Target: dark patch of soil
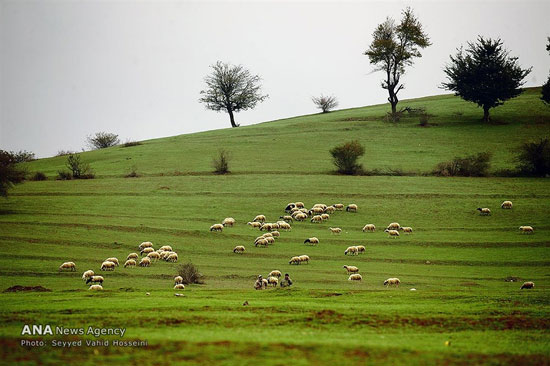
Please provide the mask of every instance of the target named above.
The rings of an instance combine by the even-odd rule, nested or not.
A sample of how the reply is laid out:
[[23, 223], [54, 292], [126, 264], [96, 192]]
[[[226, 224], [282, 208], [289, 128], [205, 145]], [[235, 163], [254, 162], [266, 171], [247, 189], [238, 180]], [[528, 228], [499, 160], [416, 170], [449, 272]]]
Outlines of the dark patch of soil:
[[31, 291], [38, 292], [50, 292], [53, 290], [45, 288], [41, 286], [27, 286], [15, 285], [3, 291], [6, 292], [20, 292], [22, 291], [27, 292]]

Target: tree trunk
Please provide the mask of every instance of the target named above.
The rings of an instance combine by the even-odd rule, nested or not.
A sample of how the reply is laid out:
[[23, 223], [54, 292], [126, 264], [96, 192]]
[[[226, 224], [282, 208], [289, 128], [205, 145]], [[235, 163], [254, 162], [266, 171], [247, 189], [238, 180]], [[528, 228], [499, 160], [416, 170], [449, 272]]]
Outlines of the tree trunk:
[[489, 122], [490, 120], [489, 109], [491, 108], [484, 106], [483, 105], [484, 114], [483, 121], [485, 122]]
[[234, 127], [239, 127], [239, 125], [235, 123], [233, 112], [231, 108], [228, 108], [228, 112], [230, 117], [231, 126]]

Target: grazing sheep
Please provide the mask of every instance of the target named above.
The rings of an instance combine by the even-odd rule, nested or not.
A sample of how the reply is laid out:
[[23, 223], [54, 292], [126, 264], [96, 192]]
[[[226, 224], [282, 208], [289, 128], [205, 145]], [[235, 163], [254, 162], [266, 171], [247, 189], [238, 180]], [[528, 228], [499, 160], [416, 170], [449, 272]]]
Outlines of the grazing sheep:
[[[271, 223], [271, 229], [279, 229], [280, 227], [280, 223], [278, 222], [274, 223]], [[285, 222], [284, 222], [285, 224], [287, 223]], [[283, 222], [282, 220], [281, 222]]]
[[174, 252], [162, 251], [164, 252], [158, 253], [160, 254], [160, 258], [164, 260], [166, 260], [167, 257], [172, 253]]
[[520, 226], [519, 229], [522, 233], [526, 233], [530, 234], [534, 233], [534, 230], [532, 226]]
[[305, 206], [303, 202], [296, 202], [296, 207], [300, 209], [305, 207]]
[[351, 274], [348, 279], [350, 281], [360, 281], [362, 280], [362, 276], [361, 275], [356, 273], [357, 274]]
[[476, 210], [480, 211], [480, 215], [482, 216], [486, 216], [491, 215], [491, 210], [488, 208], [477, 208]]
[[336, 209], [332, 206], [327, 206], [324, 211], [325, 213], [330, 214], [334, 213]]
[[535, 285], [534, 282], [528, 281], [530, 282], [524, 282], [520, 289], [530, 289], [534, 288]]
[[68, 269], [71, 271], [76, 271], [76, 266], [74, 262], [66, 262], [61, 265], [60, 264], [59, 271], [60, 271]]
[[309, 237], [311, 238], [307, 238], [304, 242], [304, 244], [308, 244], [308, 243], [312, 245], [320, 244], [319, 243], [319, 239], [316, 237]]
[[325, 213], [321, 214], [321, 217], [323, 221], [328, 221], [330, 219], [330, 215]]
[[173, 251], [172, 247], [168, 245], [165, 245], [160, 248], [159, 247], [159, 251]]
[[173, 263], [177, 262], [178, 258], [178, 257], [177, 253], [173, 253], [169, 255], [166, 259], [166, 261], [171, 262], [175, 262]]
[[269, 237], [265, 237], [265, 240], [267, 240], [269, 244], [274, 244], [275, 242], [275, 238], [271, 236], [267, 236]]
[[413, 233], [413, 229], [410, 227], [403, 227], [401, 228], [404, 233], [411, 234]]
[[278, 231], [272, 231], [270, 234], [275, 238], [280, 237], [280, 232]]
[[88, 278], [86, 282], [86, 284], [93, 283], [97, 283], [102, 284], [104, 282], [104, 278], [101, 276], [93, 276], [89, 278]]
[[282, 222], [277, 225], [279, 225], [279, 229], [281, 230], [290, 231], [291, 229], [291, 225], [289, 223], [285, 222]]
[[143, 242], [139, 245], [139, 249], [140, 251], [145, 248], [149, 247], [153, 247], [153, 244], [150, 242]]
[[301, 259], [297, 256], [295, 256], [290, 259], [289, 264], [294, 264], [298, 265], [301, 264]]
[[261, 224], [260, 222], [248, 222], [247, 225], [249, 225], [254, 228], [260, 228]]
[[299, 258], [301, 262], [304, 262], [308, 264], [310, 259], [310, 257], [306, 255], [302, 255], [297, 257]]
[[376, 229], [374, 224], [367, 224], [363, 227], [362, 231], [365, 232], [375, 232], [375, 228]]
[[115, 267], [115, 263], [108, 261], [106, 261], [102, 263], [101, 268], [102, 271], [114, 271]]
[[135, 267], [137, 263], [136, 264], [136, 260], [132, 259], [127, 260], [124, 264], [124, 268], [131, 267]]
[[285, 216], [280, 216], [279, 218], [286, 222], [293, 222], [293, 220], [292, 216], [288, 215], [283, 215]]
[[351, 255], [358, 255], [358, 250], [356, 246], [351, 246], [347, 248], [344, 253], [346, 255], [350, 254]]
[[390, 278], [385, 281], [384, 282], [384, 286], [388, 286], [395, 285], [397, 287], [399, 286], [400, 282], [401, 281], [397, 278]]
[[233, 249], [234, 254], [235, 253], [239, 253], [241, 254], [245, 252], [245, 247], [241, 245], [237, 246]]
[[156, 252], [150, 252], [152, 253], [148, 253], [147, 256], [149, 258], [152, 260], [156, 260], [160, 259], [160, 254]]
[[296, 208], [296, 204], [294, 203], [289, 203], [285, 208], [285, 212], [291, 212], [292, 209]]
[[307, 214], [300, 212], [298, 212], [294, 217], [295, 220], [298, 221], [305, 221], [307, 218], [308, 217]]
[[260, 227], [260, 231], [272, 231], [273, 229], [274, 224], [270, 223], [265, 223]]
[[361, 254], [365, 252], [366, 250], [365, 246], [359, 245], [360, 246], [356, 246], [357, 250], [358, 250], [358, 254]]
[[304, 207], [305, 208], [300, 208], [299, 211], [303, 213], [308, 214], [309, 210], [308, 209]]
[[262, 223], [266, 221], [266, 219], [265, 215], [257, 215], [254, 219], [253, 221], [256, 222], [262, 222]]
[[148, 257], [144, 257], [144, 259], [143, 257], [139, 263], [139, 266], [142, 267], [149, 267], [151, 263], [151, 261]]
[[346, 207], [346, 211], [349, 212], [357, 212], [358, 206], [355, 204], [350, 204]]
[[84, 280], [86, 280], [91, 277], [95, 274], [93, 270], [88, 270], [83, 273], [82, 278]]
[[262, 278], [262, 286], [265, 288], [267, 288], [268, 284], [268, 280], [264, 278], [263, 280]]
[[255, 247], [261, 246], [266, 247], [270, 244], [269, 243], [266, 239], [267, 238], [262, 238], [256, 241], [255, 242]]
[[300, 208], [296, 207], [295, 207], [291, 209], [289, 213], [292, 214], [298, 212], [302, 211], [301, 210]]
[[310, 222], [315, 223], [321, 223], [323, 221], [321, 216], [320, 215], [316, 215], [311, 218]]
[[109, 261], [115, 263], [116, 266], [119, 266], [119, 262], [117, 258], [113, 257], [109, 258], [108, 258], [104, 261]]
[[184, 283], [183, 282], [183, 278], [180, 276], [176, 276], [175, 275], [174, 280], [175, 285], [180, 284]]
[[395, 230], [393, 230], [385, 229], [384, 232], [387, 232], [390, 236], [391, 237], [393, 238], [398, 237], [400, 236], [399, 231]]
[[308, 211], [308, 215], [311, 216], [314, 214], [320, 214], [324, 213], [324, 209], [321, 207], [314, 207]]
[[267, 279], [268, 285], [272, 285], [273, 287], [277, 287], [279, 281], [277, 277], [271, 276], [270, 275]]
[[279, 278], [283, 275], [282, 274], [279, 270], [274, 270], [270, 272], [268, 276], [271, 277], [275, 277]]
[[132, 259], [137, 260], [139, 257], [137, 253], [131, 253], [127, 256], [127, 260], [128, 260]]
[[339, 211], [343, 211], [344, 207], [344, 204], [340, 203], [335, 204], [331, 205], [335, 208], [335, 210]]
[[358, 267], [354, 266], [350, 266], [344, 265], [343, 268], [346, 269], [348, 274], [354, 273], [358, 273], [359, 271]]
[[95, 291], [99, 290], [103, 290], [103, 287], [100, 285], [91, 285], [89, 288], [89, 290]]
[[512, 209], [513, 205], [511, 201], [505, 201], [501, 204], [501, 208], [504, 209]]
[[230, 217], [226, 217], [222, 222], [222, 224], [225, 228], [227, 226], [231, 227], [234, 226], [235, 222], [236, 222], [234, 218]]
[[211, 226], [210, 229], [211, 232], [214, 231], [220, 232], [223, 231], [224, 226], [221, 224], [215, 224]]
[[147, 248], [142, 249], [140, 253], [142, 256], [154, 252], [154, 248], [150, 247], [145, 247]]
[[329, 227], [329, 231], [330, 230], [332, 234], [339, 234], [343, 231], [342, 230], [341, 228], [335, 228]]
[[399, 230], [401, 228], [400, 224], [396, 222], [393, 222], [389, 224], [386, 229], [389, 230]]
[[184, 284], [180, 283], [179, 283], [175, 285], [174, 288], [176, 290], [184, 290], [185, 288]]

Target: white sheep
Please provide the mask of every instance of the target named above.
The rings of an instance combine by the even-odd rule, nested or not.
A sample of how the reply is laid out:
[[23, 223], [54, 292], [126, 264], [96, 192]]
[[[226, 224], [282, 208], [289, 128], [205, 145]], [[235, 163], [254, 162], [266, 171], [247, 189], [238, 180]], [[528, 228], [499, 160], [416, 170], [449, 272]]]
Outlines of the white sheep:
[[346, 269], [347, 273], [349, 274], [354, 273], [358, 273], [359, 271], [358, 267], [354, 266], [350, 266], [344, 265], [343, 268]]
[[288, 215], [283, 215], [285, 216], [280, 216], [279, 218], [286, 222], [293, 222], [293, 220], [292, 216]]
[[108, 261], [104, 261], [101, 266], [101, 270], [104, 271], [114, 271], [116, 265], [115, 264], [115, 263]]
[[273, 231], [270, 233], [272, 237], [273, 236], [275, 238], [280, 237], [280, 232], [275, 230], [276, 231]]
[[294, 217], [295, 220], [298, 221], [305, 221], [307, 219], [308, 215], [302, 212], [297, 212], [295, 216]]
[[346, 211], [349, 212], [357, 212], [358, 206], [355, 204], [350, 204], [346, 207]]
[[260, 246], [267, 247], [269, 243], [266, 239], [267, 238], [262, 238], [257, 240], [256, 239], [254, 246], [255, 244], [255, 248], [256, 247]]
[[222, 222], [222, 225], [225, 226], [230, 226], [230, 227], [234, 226], [235, 222], [235, 219], [231, 217], [227, 217], [229, 218], [225, 218]]
[[397, 287], [399, 286], [400, 282], [399, 278], [388, 278], [388, 279], [384, 281], [384, 286], [389, 286], [387, 287], [394, 285]]
[[376, 229], [374, 224], [367, 224], [363, 227], [362, 231], [365, 232], [375, 232], [375, 228]]
[[299, 265], [301, 262], [300, 258], [297, 256], [295, 256], [290, 259], [289, 264], [295, 264]]
[[400, 224], [396, 222], [393, 222], [389, 224], [386, 229], [389, 230], [399, 230], [401, 228]]
[[272, 223], [265, 223], [260, 227], [260, 231], [269, 231], [273, 230], [274, 226], [274, 224]]
[[361, 245], [357, 246], [356, 247], [359, 255], [360, 254], [361, 254], [365, 252], [366, 250], [365, 246]]
[[84, 280], [86, 280], [91, 277], [95, 274], [93, 270], [88, 270], [83, 273], [82, 278]]
[[180, 283], [178, 285], [177, 283], [174, 287], [175, 290], [184, 290], [185, 288], [184, 284]]
[[269, 273], [268, 277], [276, 277], [280, 278], [282, 275], [282, 273], [278, 270], [274, 270]]
[[171, 246], [167, 245], [165, 245], [161, 247], [160, 246], [159, 251], [171, 251], [173, 250]]
[[330, 219], [330, 215], [325, 213], [321, 214], [321, 217], [323, 221], [328, 221]]
[[535, 286], [534, 282], [530, 281], [528, 282], [524, 282], [520, 289], [531, 289], [535, 287]]
[[275, 238], [271, 236], [266, 237], [264, 239], [268, 241], [269, 244], [274, 244], [275, 242]]
[[297, 202], [295, 203], [296, 207], [300, 209], [300, 208], [304, 208], [305, 206], [303, 202]]
[[91, 285], [89, 288], [89, 290], [95, 291], [99, 290], [103, 290], [103, 287], [100, 285]]
[[308, 211], [308, 215], [311, 216], [315, 214], [321, 215], [320, 214], [324, 213], [324, 209], [321, 207], [314, 207]]
[[289, 223], [285, 222], [278, 223], [279, 225], [279, 229], [281, 230], [290, 231], [291, 229], [291, 225]]
[[356, 246], [351, 246], [347, 248], [344, 253], [346, 255], [350, 254], [351, 255], [358, 255], [358, 250]]
[[504, 209], [512, 209], [513, 206], [512, 201], [505, 201], [501, 204], [501, 208]]
[[149, 258], [152, 260], [156, 260], [160, 259], [160, 254], [157, 252], [150, 252], [152, 253], [148, 253], [147, 256]]
[[136, 260], [132, 259], [127, 260], [124, 264], [124, 268], [131, 267], [135, 267], [137, 263], [136, 264]]
[[341, 234], [342, 230], [341, 228], [335, 228], [329, 227], [329, 231], [330, 230], [332, 234]]
[[321, 215], [316, 215], [311, 218], [310, 222], [315, 223], [321, 223], [323, 221]]
[[131, 253], [127, 256], [127, 260], [128, 260], [132, 259], [137, 260], [139, 257], [137, 253]]
[[259, 228], [261, 227], [261, 223], [259, 222], [248, 222], [247, 225], [249, 225], [254, 228]]
[[142, 256], [154, 252], [154, 248], [150, 247], [145, 247], [147, 248], [143, 248], [140, 253]]
[[175, 285], [180, 284], [184, 283], [183, 282], [183, 280], [182, 276], [175, 276], [174, 279]]
[[532, 226], [520, 226], [519, 229], [522, 233], [525, 233], [530, 234], [534, 233], [534, 230]]
[[68, 269], [71, 271], [76, 271], [76, 266], [74, 262], [64, 262], [61, 266], [60, 264], [59, 271], [60, 271]]
[[413, 229], [410, 227], [403, 227], [401, 228], [404, 233], [411, 234], [413, 233]]
[[351, 274], [348, 279], [350, 281], [362, 281], [362, 276], [360, 274], [356, 273], [355, 274]]
[[245, 247], [241, 245], [237, 246], [233, 249], [234, 254], [235, 253], [237, 253], [241, 254], [245, 252]]
[[166, 261], [171, 262], [175, 262], [173, 263], [177, 262], [178, 258], [178, 254], [177, 253], [173, 253], [169, 255], [166, 259]]
[[86, 280], [86, 284], [93, 283], [97, 283], [101, 284], [105, 281], [104, 280], [103, 276], [94, 276], [96, 275], [92, 276]]
[[117, 258], [113, 257], [109, 258], [108, 258], [104, 261], [109, 261], [115, 263], [115, 266], [119, 266], [119, 262]]
[[215, 224], [211, 226], [210, 229], [211, 233], [213, 231], [219, 231], [219, 232], [223, 231], [224, 226], [221, 224]]
[[384, 232], [387, 232], [390, 236], [391, 237], [393, 238], [398, 237], [400, 236], [399, 231], [395, 230], [393, 230], [385, 229]]
[[336, 203], [338, 204], [334, 204], [331, 206], [335, 208], [335, 210], [339, 211], [343, 211], [344, 207], [344, 204], [340, 203]]
[[312, 245], [320, 244], [319, 243], [319, 239], [316, 237], [309, 237], [311, 238], [307, 238], [304, 242], [304, 244], [308, 244], [308, 243]]
[[139, 246], [139, 249], [140, 251], [145, 248], [148, 247], [153, 247], [153, 246], [152, 242], [148, 242], [150, 241], [146, 242], [142, 242]]
[[267, 279], [268, 285], [270, 284], [274, 287], [277, 287], [278, 283], [279, 282], [277, 277], [271, 276], [270, 275]]
[[253, 221], [256, 222], [262, 222], [262, 223], [266, 221], [266, 216], [264, 215], [257, 215], [254, 219]]
[[142, 267], [149, 267], [151, 263], [151, 261], [148, 257], [144, 257], [144, 259], [143, 257], [139, 263], [139, 266]]
[[324, 211], [325, 213], [330, 214], [334, 213], [337, 210], [332, 206], [327, 206]]
[[480, 215], [482, 216], [486, 216], [491, 215], [491, 210], [488, 208], [477, 208], [476, 210], [480, 211]]
[[302, 256], [298, 256], [298, 257], [301, 263], [302, 262], [306, 262], [304, 263], [309, 264], [310, 257], [307, 255], [300, 255]]

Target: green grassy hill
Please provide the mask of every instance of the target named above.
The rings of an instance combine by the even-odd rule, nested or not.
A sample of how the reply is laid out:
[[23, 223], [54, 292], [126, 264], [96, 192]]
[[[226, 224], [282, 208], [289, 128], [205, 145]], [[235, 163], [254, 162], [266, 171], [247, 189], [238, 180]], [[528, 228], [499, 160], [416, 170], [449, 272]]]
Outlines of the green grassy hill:
[[[449, 95], [402, 102], [403, 106], [426, 107], [437, 126], [422, 128], [414, 118], [395, 125], [380, 121], [388, 106], [375, 106], [301, 117], [250, 126], [147, 141], [138, 146], [82, 153], [101, 180], [25, 182], [12, 190], [10, 199], [0, 201], [0, 265], [1, 291], [14, 285], [47, 287], [52, 292], [0, 292], [0, 365], [108, 364], [325, 365], [345, 364], [450, 365], [479, 364], [550, 365], [550, 223], [550, 186], [547, 179], [523, 178], [447, 178], [416, 176], [342, 176], [325, 174], [332, 169], [328, 149], [336, 144], [356, 137], [368, 148], [363, 163], [369, 169], [399, 168], [419, 172], [430, 170], [437, 162], [460, 155], [489, 150], [495, 152], [494, 169], [514, 167], [512, 149], [523, 141], [548, 134], [550, 113], [538, 100], [538, 91], [534, 88], [494, 111], [494, 124], [482, 125], [480, 110]], [[94, 336], [21, 337], [22, 324], [48, 324], [67, 327], [127, 327], [123, 340], [148, 340], [148, 347], [22, 347], [20, 339], [91, 340]], [[268, 248], [254, 248], [253, 239], [261, 233], [245, 224], [259, 214], [265, 214], [270, 222], [278, 220], [288, 202], [303, 201], [309, 207], [316, 203], [357, 203], [358, 213], [337, 212], [325, 223], [297, 222]], [[170, 244], [179, 255], [179, 263], [192, 261], [204, 275], [205, 284], [188, 285], [180, 297], [174, 296], [173, 283], [177, 263], [155, 262], [148, 268], [117, 268], [113, 273], [99, 270], [102, 260], [114, 256], [122, 261], [144, 241], [153, 241], [155, 248]], [[293, 287], [253, 291], [254, 278], [276, 269], [290, 274], [295, 283]], [[233, 174], [222, 176], [210, 174], [212, 156], [220, 146], [233, 152]], [[66, 158], [50, 158], [28, 163], [29, 171], [41, 170], [53, 177]], [[104, 292], [91, 293], [80, 277], [88, 268], [105, 277]], [[382, 230], [392, 221], [414, 228], [414, 233], [391, 239]], [[209, 232], [209, 227], [229, 216], [236, 218], [237, 225], [220, 233]], [[350, 282], [342, 265], [358, 265], [363, 281]], [[366, 253], [352, 258], [343, 254], [349, 245], [365, 245]], [[297, 266], [288, 263], [291, 256], [309, 254], [311, 263]], [[59, 265], [68, 260], [76, 262], [77, 272], [58, 272]], [[383, 281], [398, 276], [402, 282], [399, 288], [384, 288]], [[133, 164], [144, 177], [122, 178]], [[534, 235], [521, 235], [519, 225], [534, 225]], [[320, 238], [319, 246], [307, 246], [302, 242], [311, 235]], [[476, 207], [491, 207], [492, 216], [479, 216]], [[534, 290], [519, 290], [522, 281], [535, 281]], [[500, 203], [508, 199], [514, 202], [513, 210], [501, 210]], [[362, 233], [365, 223], [376, 224], [376, 233]], [[242, 256], [231, 251], [237, 244], [246, 246]], [[330, 234], [329, 226], [343, 228], [341, 235]]]
[[[494, 152], [493, 169], [512, 168], [514, 164], [514, 149], [523, 141], [550, 134], [550, 108], [545, 107], [540, 100], [540, 88], [529, 88], [520, 96], [492, 110], [493, 123], [488, 125], [480, 122], [482, 111], [474, 105], [451, 95], [447, 95], [400, 101], [400, 107], [424, 108], [431, 116], [429, 122], [435, 126], [424, 128], [418, 126], [418, 117], [405, 118], [397, 124], [383, 122], [388, 105], [381, 105], [337, 111], [326, 114], [316, 114], [231, 129], [225, 129], [144, 141], [143, 145], [128, 147], [117, 147], [83, 153], [81, 158], [89, 163], [99, 176], [120, 176], [130, 171], [134, 166], [140, 173], [147, 175], [168, 175], [206, 173], [212, 170], [211, 161], [217, 150], [222, 147], [230, 151], [233, 157], [231, 169], [236, 173], [281, 173], [306, 174], [325, 173], [333, 169], [328, 151], [333, 146], [343, 141], [358, 139], [367, 149], [362, 161], [367, 169], [400, 169], [406, 172], [429, 172], [437, 163], [459, 156], [485, 151]], [[48, 158], [29, 163], [30, 171], [39, 170], [54, 177], [59, 169], [64, 169], [65, 157]]]

